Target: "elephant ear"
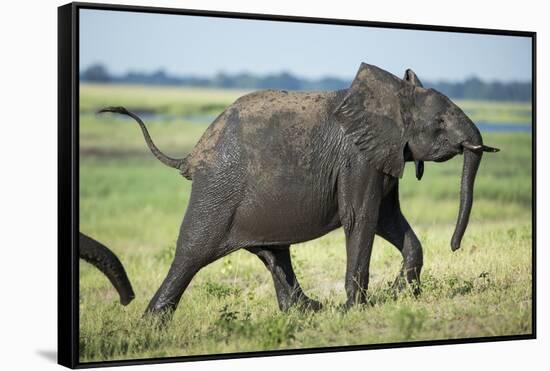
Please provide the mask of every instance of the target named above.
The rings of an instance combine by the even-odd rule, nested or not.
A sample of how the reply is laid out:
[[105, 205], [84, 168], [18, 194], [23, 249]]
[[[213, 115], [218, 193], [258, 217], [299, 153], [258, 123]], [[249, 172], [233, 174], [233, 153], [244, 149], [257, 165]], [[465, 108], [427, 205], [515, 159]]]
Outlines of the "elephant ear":
[[420, 80], [412, 69], [407, 69], [405, 72], [405, 74], [403, 80], [407, 82], [416, 87], [423, 87], [423, 85]]
[[404, 166], [404, 150], [406, 142], [404, 138], [405, 124], [402, 113], [402, 104], [403, 84], [402, 80], [387, 72], [374, 66], [362, 63], [356, 76], [344, 97], [337, 105], [333, 112], [334, 117], [346, 137], [354, 143], [360, 150], [364, 152], [368, 161], [381, 172], [398, 178], [402, 177]]
[[[420, 80], [412, 69], [407, 69], [403, 78], [403, 80], [412, 85], [416, 87], [423, 87], [423, 85]], [[421, 180], [424, 172], [424, 161], [420, 160], [416, 160], [414, 161], [415, 165], [415, 172], [417, 180]]]

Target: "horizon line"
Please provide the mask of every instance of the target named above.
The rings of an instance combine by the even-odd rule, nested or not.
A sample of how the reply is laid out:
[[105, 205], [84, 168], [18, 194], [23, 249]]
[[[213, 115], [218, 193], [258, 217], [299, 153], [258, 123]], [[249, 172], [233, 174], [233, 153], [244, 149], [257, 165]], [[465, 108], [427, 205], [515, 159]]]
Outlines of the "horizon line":
[[[210, 75], [203, 75], [195, 73], [183, 73], [183, 74], [172, 72], [165, 68], [161, 67], [149, 70], [129, 69], [122, 73], [112, 73], [104, 63], [98, 62], [88, 64], [85, 68], [79, 67], [79, 76], [91, 67], [98, 66], [104, 67], [110, 77], [124, 77], [132, 73], [144, 75], [151, 75], [162, 72], [165, 76], [173, 78], [188, 78], [211, 79], [221, 75], [230, 76], [249, 75], [255, 77], [262, 77], [282, 75], [286, 74], [299, 79], [309, 81], [319, 81], [325, 79], [334, 79], [342, 81], [353, 81], [354, 75], [346, 78], [328, 74], [318, 77], [307, 77], [296, 73], [286, 69], [265, 73], [258, 73], [245, 70], [237, 72], [231, 72], [219, 70]], [[434, 83], [459, 83], [471, 80], [478, 80], [482, 82], [491, 84], [495, 83], [514, 84], [512, 83], [532, 84], [532, 79], [521, 80], [517, 79], [502, 80], [496, 79], [485, 79], [477, 75], [473, 74], [465, 77], [461, 80], [446, 79], [442, 78], [436, 79], [420, 79], [422, 80]]]

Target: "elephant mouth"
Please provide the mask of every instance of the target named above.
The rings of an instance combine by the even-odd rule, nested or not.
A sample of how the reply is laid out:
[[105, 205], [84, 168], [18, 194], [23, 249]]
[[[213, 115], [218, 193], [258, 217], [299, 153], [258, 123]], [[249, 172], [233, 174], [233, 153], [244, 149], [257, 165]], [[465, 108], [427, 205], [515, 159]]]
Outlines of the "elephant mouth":
[[450, 148], [447, 148], [444, 153], [441, 154], [434, 157], [433, 161], [436, 162], [444, 162], [449, 160], [455, 156], [461, 154], [463, 154], [463, 147], [460, 143], [456, 145], [451, 145]]
[[438, 157], [434, 159], [434, 162], [443, 162], [447, 161], [455, 156], [457, 154], [445, 154], [443, 155]]

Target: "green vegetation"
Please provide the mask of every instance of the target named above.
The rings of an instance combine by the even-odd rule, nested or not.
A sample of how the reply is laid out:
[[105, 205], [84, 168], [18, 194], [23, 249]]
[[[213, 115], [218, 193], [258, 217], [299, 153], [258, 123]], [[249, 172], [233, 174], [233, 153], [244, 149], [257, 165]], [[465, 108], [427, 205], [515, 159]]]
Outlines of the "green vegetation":
[[[122, 105], [129, 109], [138, 108], [142, 111], [148, 111], [172, 115], [205, 114], [217, 114], [239, 97], [248, 92], [244, 90], [231, 90], [200, 88], [184, 88], [160, 86], [120, 85], [113, 85], [91, 84], [83, 84], [81, 91], [82, 96], [80, 109], [82, 113], [92, 113], [105, 106]], [[468, 115], [475, 122], [531, 124], [531, 107], [530, 103], [488, 101], [454, 100]]]
[[106, 106], [124, 106], [129, 109], [138, 109], [142, 111], [150, 111], [167, 114], [177, 114], [181, 115], [201, 113], [219, 113], [236, 99], [247, 92], [242, 90], [228, 90], [204, 88], [184, 88], [160, 86], [118, 85], [84, 84], [81, 89], [81, 96], [80, 112], [94, 112]]
[[[396, 249], [381, 239], [376, 238], [371, 266], [370, 304], [343, 313], [338, 306], [345, 301], [343, 282], [345, 267], [344, 235], [339, 229], [319, 239], [292, 246], [293, 264], [305, 292], [326, 305], [320, 313], [279, 312], [271, 277], [259, 259], [245, 251], [238, 251], [206, 267], [199, 272], [184, 295], [172, 322], [166, 329], [159, 329], [148, 319], [141, 319], [143, 310], [166, 274], [173, 255], [180, 222], [187, 205], [191, 183], [151, 157], [136, 123], [113, 115], [97, 117], [83, 113], [80, 134], [80, 229], [110, 247], [124, 263], [136, 293], [136, 299], [127, 307], [122, 307], [109, 281], [95, 267], [80, 261], [80, 348], [81, 362], [231, 352], [474, 337], [531, 333], [532, 328], [531, 307], [531, 229], [531, 138], [529, 134], [484, 133], [487, 144], [501, 148], [501, 153], [484, 156], [476, 183], [475, 201], [470, 223], [461, 249], [453, 253], [449, 245], [457, 213], [462, 157], [443, 163], [427, 163], [423, 181], [415, 180], [413, 167], [409, 164], [400, 186], [402, 208], [424, 246], [425, 264], [422, 276], [423, 295], [416, 299], [406, 292], [395, 298], [389, 287], [400, 267], [401, 258]], [[124, 105], [188, 114], [185, 104], [201, 107], [231, 103], [242, 92], [166, 88], [104, 87], [96, 85], [83, 87], [81, 94], [83, 111], [89, 112], [103, 105]], [[206, 127], [175, 119], [168, 122], [146, 122], [158, 146], [170, 154], [180, 156], [188, 152]], [[485, 103], [469, 102], [472, 106], [483, 107]], [[502, 111], [517, 112], [503, 104]], [[492, 107], [478, 111], [493, 113]]]
[[531, 124], [532, 111], [530, 103], [510, 102], [481, 101], [463, 100], [456, 100], [456, 102], [464, 111], [475, 122], [502, 123], [503, 124], [509, 123], [518, 124]]

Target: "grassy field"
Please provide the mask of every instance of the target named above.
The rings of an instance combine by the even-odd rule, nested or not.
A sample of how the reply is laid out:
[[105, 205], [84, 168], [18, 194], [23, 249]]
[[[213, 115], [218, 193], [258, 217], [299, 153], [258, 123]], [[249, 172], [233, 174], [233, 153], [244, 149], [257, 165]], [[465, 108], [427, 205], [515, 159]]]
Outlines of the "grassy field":
[[531, 124], [531, 119], [532, 113], [530, 104], [514, 102], [508, 102], [504, 103], [500, 102], [476, 101], [466, 100], [459, 100], [457, 103], [468, 115], [474, 122], [485, 122], [507, 124]]
[[[485, 156], [480, 166], [471, 221], [460, 250], [452, 253], [449, 245], [458, 209], [458, 194], [462, 161], [460, 157], [441, 164], [427, 163], [423, 181], [415, 181], [413, 167], [408, 164], [401, 186], [402, 208], [424, 246], [423, 294], [417, 299], [406, 293], [394, 298], [387, 287], [399, 270], [401, 258], [396, 249], [381, 239], [376, 238], [371, 265], [370, 304], [342, 313], [337, 306], [344, 302], [345, 245], [342, 230], [337, 230], [319, 239], [292, 246], [293, 264], [305, 293], [325, 304], [325, 309], [317, 313], [279, 312], [271, 277], [259, 259], [245, 251], [239, 251], [208, 266], [199, 272], [184, 295], [171, 324], [166, 329], [157, 329], [140, 315], [165, 276], [172, 258], [180, 222], [187, 205], [191, 183], [152, 158], [135, 123], [115, 116], [96, 117], [89, 113], [104, 105], [124, 105], [134, 108], [178, 115], [201, 113], [215, 114], [244, 92], [214, 90], [87, 85], [81, 89], [80, 170], [80, 230], [109, 246], [124, 263], [136, 292], [136, 299], [127, 307], [120, 306], [116, 292], [106, 278], [94, 267], [80, 261], [80, 356], [82, 362], [247, 351], [298, 348], [519, 334], [531, 333], [531, 228], [531, 134], [484, 133], [484, 142], [502, 149], [501, 153]], [[158, 146], [173, 156], [181, 156], [190, 150], [206, 127], [176, 118], [167, 122], [146, 122]], [[459, 102], [465, 109], [477, 112], [477, 120], [494, 121], [495, 116], [504, 116], [498, 122], [516, 122], [530, 108], [526, 105], [482, 102]]]

